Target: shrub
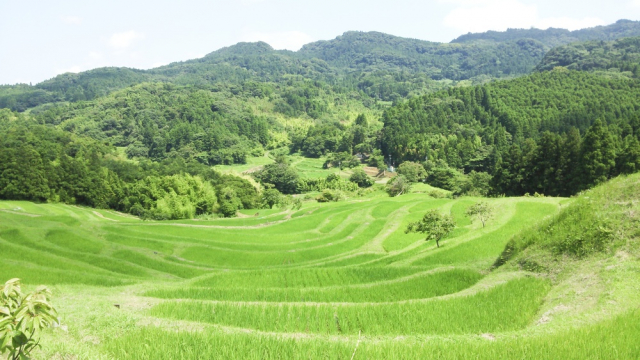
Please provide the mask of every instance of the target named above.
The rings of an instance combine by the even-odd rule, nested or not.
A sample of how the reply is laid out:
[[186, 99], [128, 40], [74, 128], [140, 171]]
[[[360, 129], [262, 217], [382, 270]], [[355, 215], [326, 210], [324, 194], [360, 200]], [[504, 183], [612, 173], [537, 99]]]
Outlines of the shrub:
[[409, 192], [411, 188], [411, 185], [404, 175], [399, 175], [391, 179], [390, 179], [386, 186], [386, 192], [392, 197], [404, 194]]
[[336, 202], [342, 200], [346, 198], [345, 194], [342, 191], [338, 190], [326, 189], [322, 191], [322, 193], [315, 199], [319, 202]]
[[38, 338], [42, 329], [47, 328], [58, 322], [57, 313], [55, 309], [50, 303], [51, 291], [45, 287], [38, 287], [34, 292], [27, 294], [21, 293], [20, 279], [10, 279], [0, 290], [0, 354], [8, 353], [8, 358], [13, 360], [22, 359], [27, 359], [32, 350], [39, 346]]
[[356, 169], [350, 177], [349, 180], [350, 181], [357, 184], [360, 188], [363, 188], [372, 186], [375, 182], [372, 178], [371, 178], [361, 169]]

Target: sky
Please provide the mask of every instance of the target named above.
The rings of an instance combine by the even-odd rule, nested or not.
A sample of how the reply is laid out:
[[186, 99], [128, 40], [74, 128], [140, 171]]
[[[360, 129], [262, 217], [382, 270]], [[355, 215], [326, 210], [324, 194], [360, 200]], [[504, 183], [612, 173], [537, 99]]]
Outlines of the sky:
[[298, 50], [304, 43], [332, 39], [347, 31], [378, 31], [398, 36], [441, 42], [448, 42], [462, 34], [512, 28], [539, 28], [558, 27], [572, 30], [613, 23], [619, 19], [640, 20], [640, 0], [396, 0], [392, 1], [376, 0], [184, 0], [178, 1], [150, 0], [55, 0], [0, 0], [0, 84], [37, 83], [65, 72], [78, 72], [105, 66], [122, 66], [145, 69], [180, 61], [201, 57], [220, 48], [244, 41], [264, 41], [277, 49]]

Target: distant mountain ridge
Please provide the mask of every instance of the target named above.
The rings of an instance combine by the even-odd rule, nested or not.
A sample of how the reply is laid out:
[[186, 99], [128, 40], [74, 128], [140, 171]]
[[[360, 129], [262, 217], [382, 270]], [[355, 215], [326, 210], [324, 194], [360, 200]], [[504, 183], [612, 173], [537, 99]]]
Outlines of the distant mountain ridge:
[[[123, 88], [144, 82], [170, 82], [182, 85], [207, 86], [218, 83], [241, 83], [246, 81], [281, 82], [291, 76], [324, 82], [351, 91], [363, 91], [370, 96], [389, 101], [421, 89], [432, 80], [472, 80], [480, 83], [495, 78], [512, 77], [530, 73], [552, 47], [585, 40], [614, 40], [622, 37], [640, 36], [640, 21], [620, 20], [614, 24], [573, 31], [558, 29], [511, 29], [504, 32], [489, 31], [484, 33], [463, 35], [450, 43], [440, 43], [404, 38], [382, 33], [349, 31], [334, 39], [306, 44], [298, 51], [275, 50], [265, 42], [240, 43], [214, 51], [202, 58], [179, 62], [148, 70], [110, 67], [96, 69], [76, 74], [66, 73], [32, 86], [24, 85], [0, 86], [0, 108], [22, 111], [49, 103], [90, 100]], [[441, 85], [431, 84], [432, 89], [440, 89]]]
[[565, 29], [551, 28], [544, 30], [534, 28], [530, 29], [509, 29], [503, 32], [495, 31], [489, 31], [481, 33], [471, 33], [463, 35], [453, 40], [451, 43], [465, 43], [481, 41], [500, 42], [512, 41], [516, 39], [528, 38], [537, 40], [549, 47], [553, 47], [575, 42], [599, 40], [608, 41], [618, 39], [623, 37], [640, 36], [640, 21], [636, 21], [621, 19], [612, 24], [603, 26], [599, 26], [571, 31]]

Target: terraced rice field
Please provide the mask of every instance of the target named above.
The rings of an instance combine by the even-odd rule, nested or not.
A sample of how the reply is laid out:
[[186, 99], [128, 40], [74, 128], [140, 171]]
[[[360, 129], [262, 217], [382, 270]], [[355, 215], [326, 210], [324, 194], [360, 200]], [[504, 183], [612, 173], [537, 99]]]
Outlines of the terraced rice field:
[[[203, 221], [150, 222], [114, 212], [62, 205], [19, 202], [0, 202], [0, 273], [3, 279], [19, 277], [28, 285], [47, 284], [54, 289], [54, 302], [61, 313], [63, 326], [46, 333], [40, 357], [163, 359], [188, 358], [490, 358], [515, 357], [556, 358], [557, 353], [572, 357], [564, 338], [595, 357], [605, 354], [591, 344], [593, 337], [612, 342], [627, 341], [611, 331], [637, 331], [640, 313], [601, 322], [589, 332], [581, 329], [571, 311], [557, 321], [546, 321], [559, 303], [559, 293], [572, 291], [551, 286], [550, 281], [525, 272], [487, 271], [513, 235], [559, 211], [563, 198], [501, 198], [488, 200], [497, 211], [486, 227], [465, 217], [465, 209], [479, 199], [434, 199], [420, 193], [391, 198], [381, 195], [334, 204], [306, 203], [300, 211], [257, 211], [257, 217]], [[433, 208], [454, 215], [459, 227], [437, 248], [420, 234], [404, 234], [405, 226]]]

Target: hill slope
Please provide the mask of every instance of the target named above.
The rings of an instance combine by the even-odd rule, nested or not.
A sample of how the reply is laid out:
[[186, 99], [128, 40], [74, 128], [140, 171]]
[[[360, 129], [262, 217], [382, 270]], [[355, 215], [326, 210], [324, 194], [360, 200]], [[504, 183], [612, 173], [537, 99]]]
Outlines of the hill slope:
[[[391, 100], [406, 96], [412, 91], [426, 87], [430, 90], [442, 88], [428, 80], [462, 80], [473, 79], [484, 81], [488, 78], [510, 77], [528, 73], [536, 66], [550, 48], [576, 41], [599, 40], [613, 40], [623, 37], [640, 35], [640, 26], [637, 22], [622, 20], [614, 24], [571, 32], [559, 29], [537, 30], [514, 30], [465, 35], [447, 44], [398, 37], [377, 32], [348, 32], [332, 40], [309, 43], [297, 52], [273, 50], [267, 43], [241, 43], [215, 51], [200, 59], [175, 63], [146, 71], [122, 68], [101, 68], [77, 74], [64, 74], [33, 86], [24, 85], [0, 86], [0, 107], [23, 111], [44, 104], [56, 102], [90, 100], [121, 88], [148, 81], [161, 81], [200, 86], [229, 82], [236, 84], [246, 81], [263, 81], [280, 82], [291, 76], [323, 81], [336, 86], [336, 91], [364, 90], [371, 97], [386, 100]], [[383, 86], [372, 88], [372, 83], [379, 83], [383, 78], [390, 89], [382, 90]]]
[[583, 42], [557, 47], [548, 52], [542, 60], [536, 67], [535, 71], [544, 71], [551, 70], [558, 65], [573, 70], [587, 71], [604, 70], [615, 68], [622, 71], [629, 71], [637, 78], [640, 73], [639, 67], [640, 63], [640, 37], [629, 37], [610, 42], [597, 41]]
[[[356, 358], [523, 358], [608, 358], [614, 349], [619, 358], [636, 358], [640, 353], [636, 340], [640, 335], [637, 293], [640, 264], [639, 228], [640, 174], [614, 180], [585, 194], [574, 201], [556, 198], [510, 198], [486, 199], [496, 211], [486, 227], [466, 217], [465, 210], [480, 198], [438, 199], [416, 193], [393, 198], [372, 194], [367, 200], [329, 204], [305, 203], [302, 210], [289, 212], [268, 211], [256, 217], [226, 220], [145, 222], [116, 212], [61, 205], [0, 201], [0, 247], [0, 270], [7, 277], [22, 277], [27, 284], [55, 284], [54, 302], [63, 318], [63, 327], [46, 332], [40, 356], [143, 358], [197, 358], [223, 356], [230, 358], [346, 358], [356, 350]], [[418, 234], [404, 235], [405, 226], [433, 208], [453, 216], [459, 226], [438, 248]], [[553, 250], [568, 233], [588, 250], [594, 239], [604, 245], [587, 253]], [[487, 271], [506, 246], [513, 250], [506, 266]], [[606, 226], [607, 237], [592, 238]], [[586, 211], [593, 212], [592, 217], [580, 217]], [[593, 228], [592, 219], [602, 226]]]

